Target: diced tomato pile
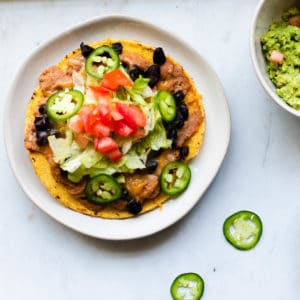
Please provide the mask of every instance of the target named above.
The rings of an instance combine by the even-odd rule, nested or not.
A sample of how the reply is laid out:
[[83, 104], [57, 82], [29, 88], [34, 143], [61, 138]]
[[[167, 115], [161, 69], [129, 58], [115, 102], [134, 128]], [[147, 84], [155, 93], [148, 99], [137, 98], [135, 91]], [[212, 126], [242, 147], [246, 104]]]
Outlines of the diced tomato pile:
[[123, 72], [118, 69], [106, 74], [105, 74], [100, 86], [89, 86], [93, 91], [98, 102], [98, 105], [86, 105], [82, 106], [78, 114], [71, 118], [69, 122], [69, 126], [75, 133], [75, 139], [81, 148], [85, 148], [92, 137], [94, 140], [94, 148], [99, 152], [104, 154], [113, 161], [116, 161], [122, 157], [122, 153], [120, 151], [117, 143], [112, 136], [129, 137], [136, 135], [138, 129], [146, 125], [146, 117], [140, 108], [135, 105], [119, 102], [113, 103], [109, 90], [111, 91], [116, 90], [119, 85], [133, 85]]

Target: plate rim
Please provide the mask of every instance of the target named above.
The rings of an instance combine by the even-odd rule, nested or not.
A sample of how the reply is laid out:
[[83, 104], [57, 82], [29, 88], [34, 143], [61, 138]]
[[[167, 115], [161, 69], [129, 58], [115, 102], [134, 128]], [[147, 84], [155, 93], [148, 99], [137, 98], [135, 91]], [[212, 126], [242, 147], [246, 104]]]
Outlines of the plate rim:
[[[110, 237], [91, 233], [88, 229], [74, 226], [69, 224], [59, 217], [46, 209], [42, 204], [42, 202], [32, 198], [26, 187], [23, 183], [19, 175], [13, 162], [13, 156], [10, 152], [8, 140], [9, 140], [9, 131], [5, 130], [5, 126], [3, 126], [5, 147], [10, 167], [18, 183], [27, 197], [46, 214], [61, 224], [75, 231], [88, 236], [104, 240], [112, 240], [116, 241], [137, 239], [152, 235], [168, 228], [188, 214], [204, 195], [212, 183], [220, 169], [223, 163], [227, 153], [231, 137], [231, 117], [228, 103], [223, 86], [216, 72], [207, 61], [189, 42], [184, 40], [171, 30], [165, 30], [147, 21], [142, 20], [138, 18], [122, 14], [111, 14], [109, 15], [94, 17], [82, 22], [76, 24], [48, 39], [37, 47], [26, 57], [21, 65], [17, 69], [13, 80], [10, 85], [6, 98], [4, 109], [3, 125], [7, 124], [8, 114], [7, 112], [10, 111], [14, 87], [20, 78], [20, 74], [24, 69], [27, 63], [37, 55], [41, 51], [64, 36], [82, 28], [98, 23], [110, 21], [112, 19], [121, 20], [127, 22], [133, 22], [137, 23], [168, 36], [187, 47], [202, 60], [210, 71], [218, 85], [219, 91], [222, 95], [224, 108], [226, 113], [227, 127], [228, 127], [225, 146], [220, 154], [221, 159], [211, 176], [204, 189], [197, 200], [187, 209], [181, 214], [175, 218], [166, 225], [154, 231], [149, 231], [131, 236], [123, 235]], [[123, 220], [118, 219], [114, 221], [119, 222]], [[68, 209], [63, 206], [61, 207], [64, 209]], [[139, 218], [143, 217], [143, 215], [138, 217]], [[133, 220], [133, 218], [127, 220]]]

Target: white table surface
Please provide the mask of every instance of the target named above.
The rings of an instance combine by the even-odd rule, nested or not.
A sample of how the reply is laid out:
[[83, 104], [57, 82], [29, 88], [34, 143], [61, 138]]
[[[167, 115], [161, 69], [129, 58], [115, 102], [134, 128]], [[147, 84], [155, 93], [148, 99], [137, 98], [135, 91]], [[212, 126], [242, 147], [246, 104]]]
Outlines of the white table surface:
[[[300, 296], [300, 198], [300, 121], [281, 110], [270, 101], [257, 81], [250, 60], [248, 39], [250, 22], [258, 0], [221, 0], [199, 1], [136, 0], [110, 1], [24, 1], [0, 1], [0, 58], [1, 126], [3, 122], [3, 108], [10, 83], [23, 60], [41, 43], [73, 25], [92, 17], [113, 14], [123, 14], [139, 17], [174, 32], [193, 45], [208, 60], [219, 76], [223, 84], [231, 112], [232, 124], [232, 136], [227, 156], [214, 182], [190, 214], [170, 228], [148, 238], [124, 242], [112, 242], [93, 239], [74, 232], [53, 220], [36, 207], [23, 193], [9, 167], [3, 143], [0, 148], [1, 203], [0, 210], [0, 299], [116, 299], [135, 300], [170, 299], [169, 288], [172, 281], [179, 273], [192, 271], [198, 273], [204, 278], [206, 287], [203, 299], [233, 300], [272, 299], [297, 300]], [[261, 216], [264, 226], [263, 237], [255, 249], [245, 252], [236, 250], [225, 241], [222, 232], [223, 221], [229, 214], [242, 209], [253, 210]]]

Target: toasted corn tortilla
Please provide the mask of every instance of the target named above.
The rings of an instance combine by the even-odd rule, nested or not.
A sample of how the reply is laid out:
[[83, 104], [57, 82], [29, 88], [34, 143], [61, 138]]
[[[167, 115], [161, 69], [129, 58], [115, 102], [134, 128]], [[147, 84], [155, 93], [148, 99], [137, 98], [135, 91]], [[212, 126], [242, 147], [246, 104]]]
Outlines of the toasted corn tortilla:
[[[66, 207], [80, 213], [96, 217], [111, 219], [121, 219], [135, 216], [125, 210], [121, 210], [117, 208], [117, 203], [113, 203], [105, 205], [99, 205], [91, 203], [89, 201], [76, 198], [70, 194], [63, 184], [56, 181], [51, 172], [51, 167], [45, 155], [41, 153], [33, 151], [29, 151], [29, 156], [35, 171], [40, 180], [51, 195]], [[198, 93], [192, 80], [188, 74], [184, 71], [185, 76], [188, 78], [191, 86], [185, 97], [185, 102], [187, 105], [190, 113], [198, 107], [200, 109], [202, 121], [198, 130], [185, 144], [189, 147], [189, 154], [186, 161], [190, 160], [197, 155], [203, 142], [205, 127], [205, 120], [204, 109], [202, 103], [202, 96]], [[45, 97], [39, 87], [37, 87], [29, 104], [26, 115], [25, 128], [25, 135], [32, 130], [36, 112], [40, 104], [45, 102]], [[152, 63], [153, 47], [147, 46], [135, 41], [122, 40], [123, 52], [127, 52], [136, 53], [142, 56]], [[154, 199], [144, 201], [142, 210], [140, 214], [150, 211], [158, 207], [162, 209], [162, 204], [170, 197], [161, 192], [158, 197]], [[69, 58], [76, 57], [80, 52], [80, 48], [65, 56], [57, 65], [64, 70], [66, 70]], [[102, 45], [111, 45], [115, 40], [107, 39], [103, 41], [90, 44], [93, 47], [98, 47]], [[175, 65], [179, 66], [179, 64], [171, 58], [167, 57]]]

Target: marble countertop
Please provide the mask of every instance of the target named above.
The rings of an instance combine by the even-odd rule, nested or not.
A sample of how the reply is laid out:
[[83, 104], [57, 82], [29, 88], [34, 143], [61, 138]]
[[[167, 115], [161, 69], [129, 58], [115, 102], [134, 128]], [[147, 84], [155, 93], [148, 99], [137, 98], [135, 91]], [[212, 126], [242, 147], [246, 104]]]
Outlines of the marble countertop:
[[[214, 182], [190, 214], [173, 226], [155, 235], [135, 241], [111, 242], [90, 238], [68, 229], [47, 216], [28, 199], [19, 186], [9, 166], [3, 143], [0, 148], [1, 203], [0, 216], [0, 299], [118, 299], [131, 300], [170, 299], [169, 287], [173, 279], [180, 273], [193, 271], [199, 273], [205, 281], [205, 291], [203, 299], [218, 299], [227, 300], [238, 299], [251, 300], [255, 299], [290, 300], [299, 299], [300, 289], [300, 203], [299, 199], [300, 189], [300, 121], [283, 111], [270, 101], [256, 79], [250, 59], [248, 38], [251, 19], [258, 1], [254, 0], [242, 1], [235, 0], [191, 1], [144, 0], [102, 1], [41, 1], [0, 1], [0, 56], [1, 124], [3, 124], [3, 110], [9, 86], [25, 58], [40, 44], [64, 30], [92, 17], [113, 14], [121, 14], [138, 17], [176, 33], [196, 48], [208, 60], [219, 76], [223, 84], [231, 112], [232, 130], [230, 146], [225, 160]], [[222, 232], [223, 220], [232, 213], [242, 209], [253, 210], [261, 216], [264, 226], [262, 238], [255, 249], [245, 252], [236, 250], [225, 241]], [[3, 129], [0, 135], [3, 142]]]

